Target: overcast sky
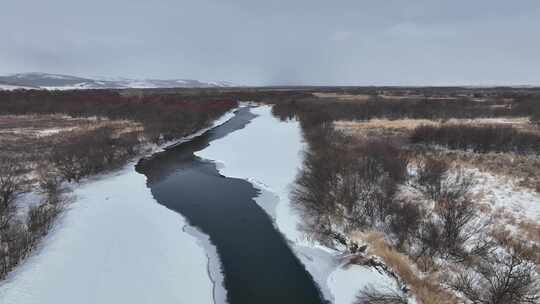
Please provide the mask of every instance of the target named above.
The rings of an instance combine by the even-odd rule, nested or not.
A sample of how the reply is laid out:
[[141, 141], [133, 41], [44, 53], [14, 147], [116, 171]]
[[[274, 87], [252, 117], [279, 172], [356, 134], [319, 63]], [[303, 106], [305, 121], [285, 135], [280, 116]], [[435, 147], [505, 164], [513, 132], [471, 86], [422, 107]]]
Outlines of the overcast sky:
[[355, 0], [191, 0], [5, 0], [0, 7], [0, 74], [35, 71], [90, 76], [117, 76], [147, 78], [190, 78], [202, 80], [225, 80], [248, 85], [292, 84], [398, 85], [507, 84], [540, 84], [540, 0], [534, 0], [375, 0], [371, 1]]

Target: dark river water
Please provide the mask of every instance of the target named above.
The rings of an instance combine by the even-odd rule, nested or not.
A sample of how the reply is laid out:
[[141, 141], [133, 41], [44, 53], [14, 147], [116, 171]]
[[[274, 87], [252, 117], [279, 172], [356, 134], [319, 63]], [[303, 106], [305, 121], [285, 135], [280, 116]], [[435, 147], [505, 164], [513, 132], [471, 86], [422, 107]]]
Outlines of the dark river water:
[[[189, 141], [157, 154], [148, 159], [141, 160], [137, 166], [137, 171], [147, 176], [147, 185], [151, 190], [154, 197], [159, 203], [181, 214], [193, 225], [209, 236], [212, 243], [216, 246], [224, 274], [224, 286], [227, 291], [227, 299], [229, 304], [296, 304], [325, 303], [320, 292], [312, 278], [288, 246], [284, 238], [275, 228], [270, 218], [253, 200], [260, 192], [250, 183], [241, 179], [224, 177], [220, 175], [214, 163], [205, 161], [193, 154], [208, 146], [211, 141], [224, 137], [235, 131], [249, 126], [250, 121], [256, 117], [246, 108], [240, 108], [231, 120]], [[242, 149], [242, 147], [230, 147], [230, 149]], [[175, 230], [170, 233], [179, 233]]]

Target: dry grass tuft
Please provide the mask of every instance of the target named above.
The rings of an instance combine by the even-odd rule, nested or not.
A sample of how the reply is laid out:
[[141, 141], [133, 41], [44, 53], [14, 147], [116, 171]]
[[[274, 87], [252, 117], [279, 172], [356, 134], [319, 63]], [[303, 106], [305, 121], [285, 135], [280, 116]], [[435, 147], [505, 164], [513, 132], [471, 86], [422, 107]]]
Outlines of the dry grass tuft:
[[412, 130], [417, 127], [421, 125], [434, 125], [438, 123], [432, 120], [422, 119], [399, 119], [395, 120], [383, 119], [372, 119], [368, 121], [336, 121], [334, 126], [338, 129], [352, 129], [356, 130], [369, 129], [383, 129], [406, 130]]
[[365, 233], [358, 233], [357, 237], [370, 245], [368, 248], [370, 254], [378, 256], [382, 258], [386, 265], [393, 269], [407, 285], [411, 288], [412, 292], [421, 303], [426, 304], [445, 304], [458, 303], [457, 299], [453, 294], [441, 287], [439, 275], [435, 271], [425, 276], [420, 276], [415, 268], [415, 263], [407, 256], [397, 251], [385, 241], [384, 234], [380, 232], [367, 232]]
[[536, 242], [540, 243], [540, 223], [527, 220], [522, 220], [518, 225], [518, 226], [520, 230], [527, 239]]

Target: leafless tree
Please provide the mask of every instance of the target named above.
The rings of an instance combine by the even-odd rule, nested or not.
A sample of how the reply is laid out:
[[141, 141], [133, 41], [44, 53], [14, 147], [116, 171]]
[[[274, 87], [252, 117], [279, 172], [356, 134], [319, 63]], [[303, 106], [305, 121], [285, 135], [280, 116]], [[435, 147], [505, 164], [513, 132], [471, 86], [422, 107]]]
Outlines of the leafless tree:
[[15, 202], [18, 197], [26, 191], [27, 185], [27, 181], [23, 174], [23, 169], [20, 164], [15, 160], [9, 160], [4, 158], [0, 158], [0, 229], [4, 229], [9, 223], [15, 210]]
[[425, 212], [418, 206], [414, 203], [406, 201], [402, 201], [394, 205], [391, 216], [390, 215], [388, 225], [390, 230], [397, 239], [396, 246], [399, 249], [403, 250], [405, 246], [411, 245], [417, 238], [418, 232], [422, 223], [425, 219]]
[[472, 271], [468, 271], [463, 273], [452, 282], [452, 287], [463, 295], [474, 304], [536, 304], [540, 303], [540, 287], [538, 278], [535, 274], [535, 265], [522, 257], [518, 249], [505, 254], [499, 253], [485, 257], [479, 262], [475, 266]]

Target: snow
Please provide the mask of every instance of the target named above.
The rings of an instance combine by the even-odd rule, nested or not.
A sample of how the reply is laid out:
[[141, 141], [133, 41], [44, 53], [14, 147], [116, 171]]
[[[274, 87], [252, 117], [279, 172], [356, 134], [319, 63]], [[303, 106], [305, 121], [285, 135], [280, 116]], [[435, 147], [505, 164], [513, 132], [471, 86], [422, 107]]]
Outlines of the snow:
[[154, 84], [145, 80], [132, 80], [128, 82], [127, 83], [125, 86], [131, 88], [155, 88], [159, 87]]
[[43, 76], [44, 78], [57, 79], [73, 79], [73, 77], [69, 76], [60, 75], [56, 74], [44, 74]]
[[353, 302], [358, 291], [366, 284], [378, 279], [372, 271], [364, 267], [356, 266], [345, 269], [341, 266], [341, 257], [337, 252], [306, 240], [298, 228], [301, 219], [290, 204], [289, 197], [291, 186], [302, 163], [302, 152], [305, 146], [302, 137], [298, 121], [281, 122], [271, 115], [271, 106], [261, 106], [251, 109], [253, 113], [259, 115], [245, 128], [234, 132], [221, 139], [213, 141], [205, 150], [195, 153], [200, 157], [217, 162], [220, 173], [226, 176], [246, 179], [262, 191], [256, 201], [274, 220], [276, 226], [287, 239], [292, 248], [321, 289], [325, 297], [337, 304], [349, 304]]
[[331, 289], [335, 291], [335, 303], [351, 303], [356, 298], [358, 291], [358, 286], [368, 286], [381, 291], [390, 291], [398, 289], [396, 282], [386, 275], [380, 273], [372, 268], [368, 268], [357, 265], [351, 265], [346, 268], [341, 267], [335, 270], [329, 277], [328, 282], [331, 287]]
[[[208, 236], [188, 225], [182, 216], [157, 203], [146, 185], [146, 177], [135, 172], [132, 162], [118, 172], [93, 178], [74, 189], [75, 202], [71, 204], [51, 233], [44, 239], [39, 248], [0, 285], [0, 303], [6, 304], [79, 303], [226, 303], [222, 272], [216, 249], [210, 242]], [[216, 126], [229, 120], [234, 114], [231, 110], [211, 125]]]
[[16, 85], [2, 84], [0, 84], [0, 90], [6, 90], [8, 91], [20, 89], [24, 89], [28, 90], [33, 89], [37, 89], [35, 88], [29, 87]]

